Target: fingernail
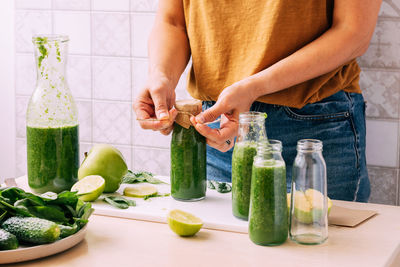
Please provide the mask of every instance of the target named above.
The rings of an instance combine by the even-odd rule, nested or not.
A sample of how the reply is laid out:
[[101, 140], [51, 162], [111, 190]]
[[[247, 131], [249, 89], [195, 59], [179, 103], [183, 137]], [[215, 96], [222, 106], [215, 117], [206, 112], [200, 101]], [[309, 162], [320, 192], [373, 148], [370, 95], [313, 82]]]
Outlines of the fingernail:
[[200, 116], [195, 117], [196, 121], [196, 122], [203, 124], [201, 123], [204, 123], [204, 119]]
[[159, 119], [161, 120], [166, 119], [170, 118], [169, 117], [168, 113], [164, 112], [163, 112], [159, 114]]

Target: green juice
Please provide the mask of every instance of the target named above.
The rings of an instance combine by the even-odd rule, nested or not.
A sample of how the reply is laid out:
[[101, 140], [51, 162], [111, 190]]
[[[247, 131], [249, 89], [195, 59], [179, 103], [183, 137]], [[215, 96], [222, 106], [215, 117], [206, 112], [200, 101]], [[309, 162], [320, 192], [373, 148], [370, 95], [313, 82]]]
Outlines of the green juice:
[[171, 194], [174, 199], [186, 201], [193, 201], [203, 199], [206, 193], [206, 142], [205, 137], [200, 134], [191, 126], [187, 129], [175, 123], [171, 141]]
[[288, 233], [288, 217], [287, 210], [286, 187], [286, 170], [283, 162], [275, 161], [275, 164], [270, 166], [253, 166], [251, 190], [251, 199], [249, 221], [249, 237], [255, 244], [272, 246], [281, 244], [287, 239]]
[[32, 190], [37, 193], [42, 193], [50, 191], [58, 193], [65, 190], [69, 190], [77, 180], [77, 173], [79, 166], [79, 140], [78, 125], [73, 126], [57, 127], [52, 128], [27, 127], [27, 153], [28, 175], [28, 183]]
[[254, 157], [256, 154], [256, 148], [255, 143], [251, 142], [244, 142], [242, 143], [238, 143], [235, 145], [232, 157], [232, 211], [234, 216], [240, 219], [247, 220], [249, 213], [250, 195], [252, 172], [252, 168]]

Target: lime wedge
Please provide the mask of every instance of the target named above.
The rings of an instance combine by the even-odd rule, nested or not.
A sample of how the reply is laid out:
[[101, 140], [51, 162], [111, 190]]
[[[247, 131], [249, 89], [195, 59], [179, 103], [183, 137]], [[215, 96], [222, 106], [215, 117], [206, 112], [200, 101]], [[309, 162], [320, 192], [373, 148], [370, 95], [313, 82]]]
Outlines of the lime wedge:
[[189, 213], [185, 212], [181, 210], [176, 209], [170, 211], [167, 217], [168, 224], [172, 231], [181, 236], [192, 236], [196, 234], [201, 228], [203, 224], [202, 220], [199, 218]]
[[156, 195], [158, 192], [157, 188], [154, 186], [147, 184], [141, 184], [139, 185], [127, 187], [124, 189], [123, 193], [125, 196], [142, 198]]
[[71, 192], [77, 191], [77, 194], [82, 201], [94, 201], [103, 193], [105, 186], [105, 181], [101, 176], [95, 175], [91, 175], [85, 177], [74, 184], [71, 189]]

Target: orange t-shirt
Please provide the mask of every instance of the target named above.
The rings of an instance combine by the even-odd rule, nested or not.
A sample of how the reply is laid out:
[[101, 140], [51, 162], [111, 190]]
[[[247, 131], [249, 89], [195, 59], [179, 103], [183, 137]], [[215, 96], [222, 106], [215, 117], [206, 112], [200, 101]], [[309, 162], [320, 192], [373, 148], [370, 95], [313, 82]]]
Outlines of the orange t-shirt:
[[[192, 56], [192, 66], [188, 79], [188, 91], [194, 98], [202, 100], [216, 100], [223, 89], [236, 82], [261, 71], [293, 53], [320, 36], [331, 26], [334, 0], [242, 0], [183, 0], [185, 18]], [[341, 90], [360, 93], [359, 80], [360, 69], [355, 59], [348, 63], [330, 72], [313, 79], [272, 94], [262, 96], [257, 100], [265, 103], [283, 105], [291, 107], [300, 108], [309, 103], [316, 102]]]

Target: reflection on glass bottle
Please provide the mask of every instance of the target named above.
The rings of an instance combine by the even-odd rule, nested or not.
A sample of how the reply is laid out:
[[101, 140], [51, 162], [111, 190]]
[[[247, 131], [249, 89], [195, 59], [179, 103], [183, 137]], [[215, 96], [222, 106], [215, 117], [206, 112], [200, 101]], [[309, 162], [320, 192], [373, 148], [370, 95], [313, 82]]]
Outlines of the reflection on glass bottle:
[[240, 219], [247, 220], [249, 212], [252, 169], [254, 156], [256, 155], [256, 147], [258, 142], [267, 140], [267, 136], [265, 128], [265, 113], [257, 112], [247, 112], [239, 114], [239, 131], [232, 157], [232, 211], [234, 216]]
[[29, 103], [26, 116], [27, 126], [27, 148], [28, 182], [32, 190], [38, 193], [43, 193], [48, 191], [59, 192], [70, 189], [77, 179], [77, 171], [79, 167], [79, 148], [78, 117], [76, 105], [67, 84], [65, 73], [67, 55], [68, 37], [57, 35], [50, 35], [46, 36], [34, 36], [33, 39], [35, 54], [37, 74], [37, 81], [36, 88], [31, 97]]
[[290, 223], [289, 230], [290, 238], [294, 241], [301, 244], [319, 244], [324, 242], [328, 236], [328, 222], [327, 213], [328, 209], [327, 196], [326, 164], [322, 155], [322, 149], [323, 145], [321, 141], [313, 139], [304, 139], [297, 142], [297, 155], [293, 164], [290, 215]]

